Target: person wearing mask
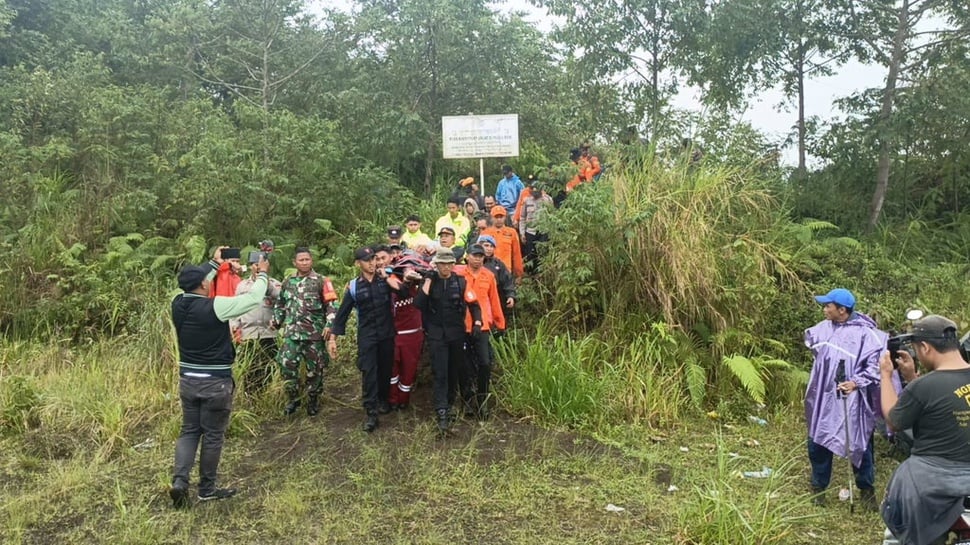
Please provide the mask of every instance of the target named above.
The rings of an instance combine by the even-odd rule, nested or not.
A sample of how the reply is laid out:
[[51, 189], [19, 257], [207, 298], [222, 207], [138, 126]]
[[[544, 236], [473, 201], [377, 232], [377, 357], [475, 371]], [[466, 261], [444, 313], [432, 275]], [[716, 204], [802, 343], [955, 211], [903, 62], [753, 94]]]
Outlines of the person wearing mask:
[[217, 488], [217, 473], [227, 428], [229, 423], [235, 386], [232, 375], [235, 352], [228, 320], [242, 315], [259, 306], [266, 294], [269, 264], [264, 258], [255, 263], [257, 278], [251, 291], [242, 295], [209, 297], [214, 274], [223, 261], [219, 247], [210, 262], [201, 266], [184, 266], [178, 274], [178, 284], [183, 293], [176, 296], [171, 303], [172, 319], [177, 338], [179, 365], [179, 395], [182, 412], [182, 423], [175, 450], [173, 476], [169, 494], [175, 508], [184, 508], [189, 506], [188, 492], [191, 472], [200, 443], [198, 500], [205, 501], [229, 498], [236, 494], [235, 488]]
[[[815, 503], [823, 506], [825, 502], [824, 493], [830, 482], [833, 454], [848, 458], [852, 465], [863, 506], [872, 512], [877, 509], [874, 489], [875, 471], [872, 439], [876, 423], [873, 401], [879, 387], [879, 357], [887, 343], [888, 335], [879, 329], [870, 317], [855, 310], [856, 299], [849, 290], [838, 288], [814, 299], [822, 306], [823, 320], [805, 331], [805, 343], [814, 357], [805, 398], [805, 415], [808, 428], [808, 454], [811, 465], [811, 483]], [[845, 431], [846, 419], [851, 434], [847, 445]]]
[[313, 270], [313, 259], [308, 247], [297, 247], [295, 251], [293, 262], [296, 272], [282, 282], [280, 293], [274, 308], [273, 328], [282, 329], [283, 341], [279, 356], [279, 365], [288, 402], [284, 409], [285, 417], [294, 414], [301, 404], [300, 387], [300, 366], [303, 361], [306, 368], [307, 412], [308, 416], [315, 416], [319, 410], [319, 400], [323, 387], [323, 371], [329, 362], [328, 353], [324, 344], [331, 342], [329, 326], [335, 315], [337, 295], [330, 279]]
[[[881, 511], [882, 517], [891, 532], [905, 545], [945, 544], [948, 531], [964, 510], [964, 498], [970, 495], [970, 373], [970, 367], [961, 354], [957, 324], [943, 316], [931, 315], [914, 322], [911, 329], [910, 347], [921, 365], [930, 372], [917, 378], [913, 356], [906, 350], [897, 351], [895, 363], [887, 350], [880, 357], [881, 393], [881, 409], [887, 425], [894, 431], [912, 430], [914, 440], [910, 456], [898, 466], [890, 479]], [[892, 382], [895, 365], [908, 384], [898, 395]]]
[[[393, 275], [385, 276], [383, 270], [378, 271], [375, 250], [370, 247], [362, 247], [355, 251], [355, 264], [360, 274], [351, 281], [345, 290], [331, 332], [336, 337], [344, 335], [352, 311], [357, 308], [357, 365], [361, 375], [362, 404], [366, 414], [363, 430], [369, 434], [379, 426], [378, 415], [390, 413], [389, 397], [391, 374], [393, 368], [395, 332], [392, 301], [392, 295], [396, 292], [401, 297], [408, 297], [402, 281]], [[331, 345], [331, 357], [336, 357], [337, 345]]]
[[454, 273], [455, 257], [450, 248], [440, 248], [432, 261], [437, 273], [432, 276], [425, 278], [414, 302], [423, 314], [426, 334], [429, 344], [433, 377], [432, 401], [439, 431], [445, 433], [449, 430], [452, 416], [451, 409], [455, 401], [457, 387], [465, 365], [466, 315], [471, 315], [471, 336], [476, 337], [481, 334], [483, 326], [482, 315], [474, 291], [468, 288], [466, 279]]

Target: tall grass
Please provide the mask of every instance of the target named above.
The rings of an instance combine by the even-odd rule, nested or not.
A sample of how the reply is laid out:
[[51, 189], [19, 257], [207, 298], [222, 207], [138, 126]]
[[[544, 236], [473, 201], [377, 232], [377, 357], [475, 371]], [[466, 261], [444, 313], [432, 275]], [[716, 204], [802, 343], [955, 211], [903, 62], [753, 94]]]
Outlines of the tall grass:
[[801, 522], [814, 516], [805, 514], [808, 501], [805, 496], [792, 494], [792, 477], [800, 477], [798, 467], [803, 461], [801, 457], [793, 454], [774, 467], [770, 477], [755, 480], [743, 479], [738, 468], [742, 458], [730, 457], [719, 434], [715, 459], [716, 465], [696, 486], [695, 494], [690, 495], [683, 508], [678, 511], [678, 542], [689, 545], [712, 545], [729, 543], [739, 545], [766, 545], [799, 542], [794, 533]]

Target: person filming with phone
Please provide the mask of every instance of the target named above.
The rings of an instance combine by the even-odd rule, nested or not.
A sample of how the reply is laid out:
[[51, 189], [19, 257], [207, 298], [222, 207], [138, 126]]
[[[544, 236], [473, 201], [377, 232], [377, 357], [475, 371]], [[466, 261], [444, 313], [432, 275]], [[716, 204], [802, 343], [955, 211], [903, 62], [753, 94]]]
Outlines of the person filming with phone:
[[[961, 354], [957, 326], [953, 321], [938, 315], [931, 315], [914, 322], [907, 340], [915, 357], [905, 350], [900, 350], [893, 355], [887, 350], [881, 356], [880, 362], [882, 411], [888, 426], [895, 432], [912, 429], [914, 440], [910, 456], [896, 469], [889, 482], [880, 513], [888, 528], [903, 544], [924, 545], [945, 543], [949, 529], [964, 510], [964, 498], [970, 494], [970, 367]], [[903, 377], [915, 377], [898, 396], [890, 380], [897, 365]], [[929, 372], [916, 378], [915, 359]]]

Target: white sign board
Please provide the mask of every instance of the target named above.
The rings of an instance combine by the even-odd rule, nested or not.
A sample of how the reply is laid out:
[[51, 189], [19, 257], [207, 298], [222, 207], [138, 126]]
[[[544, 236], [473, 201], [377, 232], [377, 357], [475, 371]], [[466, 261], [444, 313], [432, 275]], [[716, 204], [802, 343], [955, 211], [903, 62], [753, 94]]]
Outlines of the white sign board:
[[510, 157], [519, 155], [518, 114], [494, 115], [442, 116], [443, 158], [448, 159], [496, 157]]

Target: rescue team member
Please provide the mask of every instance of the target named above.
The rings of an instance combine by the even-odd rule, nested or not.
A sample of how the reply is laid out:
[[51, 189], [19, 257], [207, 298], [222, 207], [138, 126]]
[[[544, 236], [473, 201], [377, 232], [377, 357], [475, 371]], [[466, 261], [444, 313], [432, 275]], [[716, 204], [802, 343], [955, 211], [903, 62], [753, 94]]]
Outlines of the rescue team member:
[[491, 227], [483, 230], [481, 234], [491, 236], [495, 241], [495, 257], [503, 261], [517, 279], [521, 278], [524, 274], [524, 269], [519, 234], [517, 229], [506, 225], [507, 213], [506, 209], [499, 204], [492, 208], [491, 215], [493, 219]]
[[466, 237], [471, 228], [471, 222], [461, 209], [463, 203], [460, 197], [450, 197], [447, 203], [447, 212], [436, 221], [435, 228], [435, 232], [440, 234], [443, 229], [448, 228], [452, 230], [455, 236], [455, 246], [462, 247], [466, 245]]
[[317, 415], [319, 408], [319, 399], [323, 386], [323, 370], [330, 361], [325, 347], [330, 335], [329, 325], [336, 313], [335, 303], [337, 296], [330, 279], [313, 271], [313, 259], [308, 247], [297, 247], [292, 261], [297, 273], [283, 280], [279, 297], [274, 308], [273, 327], [283, 330], [283, 341], [279, 356], [279, 363], [285, 391], [289, 400], [284, 410], [284, 416], [293, 415], [301, 403], [299, 388], [301, 359], [306, 363], [307, 415]]
[[406, 248], [424, 254], [430, 253], [430, 249], [433, 245], [432, 239], [426, 234], [421, 231], [421, 221], [419, 216], [413, 214], [407, 217], [405, 224], [406, 232], [402, 233], [401, 240], [406, 246]]
[[[480, 334], [474, 335], [473, 324], [470, 314], [466, 316], [466, 332], [471, 334], [467, 343], [468, 355], [466, 368], [470, 375], [466, 380], [462, 392], [466, 403], [466, 414], [483, 419], [487, 417], [487, 406], [492, 368], [492, 362], [490, 342], [490, 333], [504, 332], [506, 325], [495, 276], [492, 272], [484, 267], [485, 249], [478, 243], [469, 246], [463, 275], [469, 290], [474, 292], [480, 308], [482, 324]], [[474, 391], [471, 384], [474, 380]], [[474, 392], [474, 395], [465, 395]]]
[[259, 305], [266, 293], [269, 263], [263, 259], [256, 263], [257, 279], [251, 291], [241, 296], [208, 298], [214, 273], [223, 262], [220, 248], [214, 252], [212, 261], [202, 266], [186, 266], [178, 273], [178, 285], [185, 292], [174, 297], [171, 305], [173, 322], [177, 336], [179, 355], [179, 394], [182, 411], [181, 431], [176, 444], [172, 483], [169, 492], [175, 508], [188, 507], [189, 473], [194, 465], [196, 453], [200, 445], [198, 499], [204, 501], [227, 498], [236, 494], [236, 489], [216, 487], [217, 475], [226, 429], [229, 423], [234, 389], [232, 370], [235, 354], [228, 320], [243, 315]]
[[426, 334], [430, 344], [433, 385], [432, 400], [436, 415], [438, 429], [443, 433], [449, 430], [451, 417], [450, 410], [455, 401], [456, 390], [465, 362], [464, 345], [467, 335], [465, 325], [466, 312], [471, 314], [471, 333], [473, 337], [480, 335], [483, 327], [482, 314], [474, 291], [468, 288], [466, 279], [454, 273], [455, 259], [453, 252], [448, 248], [440, 248], [432, 261], [438, 273], [425, 279], [416, 296], [415, 304], [423, 312]]
[[[362, 403], [366, 413], [363, 430], [368, 433], [373, 432], [379, 425], [378, 414], [386, 414], [391, 411], [388, 400], [394, 355], [394, 343], [395, 333], [392, 305], [392, 292], [396, 292], [401, 297], [408, 297], [402, 281], [392, 275], [385, 277], [377, 269], [374, 248], [362, 247], [355, 251], [355, 264], [361, 273], [345, 289], [339, 309], [333, 323], [332, 334], [336, 336], [345, 335], [346, 325], [352, 311], [357, 308], [357, 338], [358, 350], [357, 365], [361, 375]], [[331, 357], [336, 357], [336, 343], [327, 348], [331, 348]]]
[[509, 322], [511, 314], [511, 309], [515, 306], [516, 290], [516, 286], [514, 278], [506, 265], [500, 260], [495, 257], [496, 243], [495, 239], [491, 236], [487, 235], [481, 235], [478, 240], [485, 252], [484, 266], [488, 269], [495, 275], [500, 297], [503, 303], [504, 319]]

